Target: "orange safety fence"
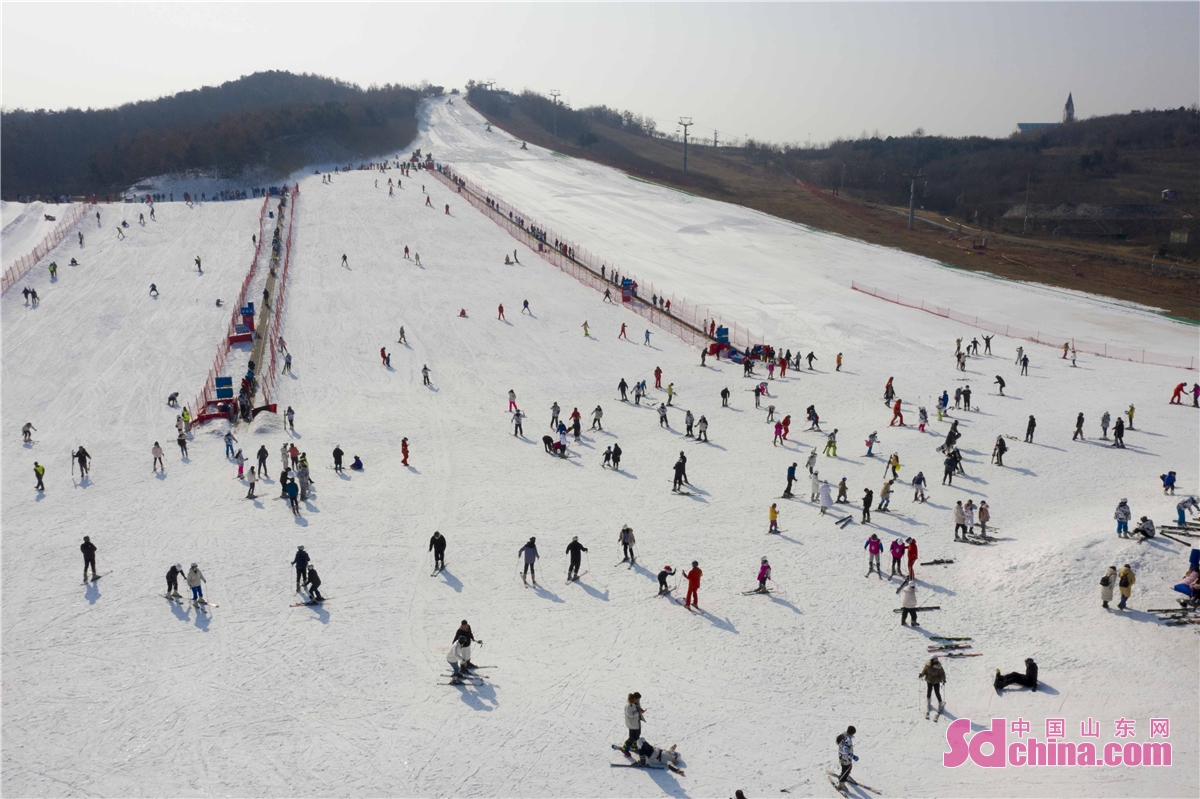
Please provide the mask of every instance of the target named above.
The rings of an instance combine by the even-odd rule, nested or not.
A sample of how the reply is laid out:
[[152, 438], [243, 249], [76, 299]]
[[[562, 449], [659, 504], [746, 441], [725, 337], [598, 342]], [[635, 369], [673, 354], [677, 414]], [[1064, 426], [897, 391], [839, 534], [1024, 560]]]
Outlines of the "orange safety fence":
[[[533, 219], [468, 178], [455, 174], [449, 165], [441, 164], [428, 171], [541, 257], [589, 287], [601, 292], [609, 290], [617, 303], [621, 303], [621, 279], [630, 278], [637, 286], [637, 291], [625, 307], [691, 345], [707, 345], [715, 340], [708, 331], [715, 327], [728, 327], [730, 344], [742, 350], [766, 343], [763, 337], [734, 321], [725, 319], [708, 308], [702, 308], [674, 294], [668, 295], [653, 284], [640, 281], [610, 260], [600, 257]], [[657, 297], [661, 304], [652, 301]]]
[[994, 322], [920, 300], [881, 290], [877, 288], [852, 281], [851, 289], [897, 304], [916, 309], [1003, 336], [1031, 341], [1061, 349], [1064, 344], [1078, 352], [1127, 361], [1196, 370], [1197, 366], [1197, 356], [1173, 355], [1158, 353], [1142, 349], [1082, 340], [1045, 331], [1027, 329]]
[[0, 281], [0, 293], [5, 291], [22, 278], [35, 265], [64, 239], [71, 228], [75, 225], [95, 206], [91, 203], [85, 203], [74, 207], [66, 218], [59, 222], [33, 250], [17, 259], [6, 268]]

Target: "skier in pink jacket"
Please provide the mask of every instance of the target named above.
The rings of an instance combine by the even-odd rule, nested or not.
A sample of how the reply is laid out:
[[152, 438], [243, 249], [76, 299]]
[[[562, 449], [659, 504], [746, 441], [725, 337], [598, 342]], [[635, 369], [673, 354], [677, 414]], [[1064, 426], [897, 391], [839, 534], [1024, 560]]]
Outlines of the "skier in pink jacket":
[[890, 546], [890, 552], [892, 559], [891, 570], [891, 574], [902, 576], [902, 569], [901, 560], [905, 553], [906, 547], [902, 540], [897, 537]]
[[882, 579], [880, 561], [880, 554], [883, 549], [883, 545], [877, 534], [873, 533], [864, 545], [864, 549], [867, 549], [869, 553], [869, 569], [867, 574], [868, 578], [872, 570], [876, 572], [880, 579]]
[[759, 587], [757, 591], [767, 593], [766, 582], [771, 579], [771, 567], [766, 557], [762, 557], [760, 569], [758, 576]]

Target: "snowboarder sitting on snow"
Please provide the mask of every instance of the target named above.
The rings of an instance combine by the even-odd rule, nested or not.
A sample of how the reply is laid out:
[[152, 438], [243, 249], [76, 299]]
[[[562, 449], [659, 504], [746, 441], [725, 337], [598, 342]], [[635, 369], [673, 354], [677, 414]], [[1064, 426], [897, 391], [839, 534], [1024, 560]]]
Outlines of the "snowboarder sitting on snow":
[[1154, 523], [1147, 516], [1141, 516], [1138, 524], [1132, 532], [1141, 535], [1147, 539], [1155, 537], [1156, 533]]
[[350, 467], [353, 470], [362, 471], [364, 467], [362, 462], [360, 458], [356, 454]]
[[1013, 672], [1002, 675], [997, 667], [994, 682], [994, 688], [998, 692], [1009, 685], [1016, 684], [1028, 687], [1036, 692], [1038, 687], [1038, 668], [1036, 662], [1031, 658], [1025, 658], [1026, 670], [1024, 674]]

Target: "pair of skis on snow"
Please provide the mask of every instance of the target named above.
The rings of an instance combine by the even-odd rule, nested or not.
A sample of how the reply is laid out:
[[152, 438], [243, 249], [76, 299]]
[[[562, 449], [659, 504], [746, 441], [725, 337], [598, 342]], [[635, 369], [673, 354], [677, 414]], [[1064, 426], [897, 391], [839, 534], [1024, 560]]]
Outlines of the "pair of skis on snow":
[[442, 675], [448, 678], [448, 682], [440, 683], [440, 685], [471, 685], [476, 686], [484, 684], [484, 677], [476, 672], [482, 669], [491, 669], [495, 666], [475, 666], [469, 672], [463, 673], [457, 676], [452, 673]]
[[[834, 789], [844, 796], [848, 797], [849, 793], [844, 785], [840, 787], [837, 779], [839, 775], [832, 771], [825, 771], [830, 783]], [[858, 782], [852, 778], [848, 777], [846, 782], [850, 785], [852, 785], [866, 791], [876, 794], [882, 794], [880, 790]], [[788, 792], [788, 789], [781, 789], [781, 792]]]
[[96, 581], [99, 579], [112, 573], [112, 569], [103, 573], [98, 574], [94, 575], [91, 579], [85, 579], [80, 585], [87, 585]]
[[[207, 612], [207, 608], [212, 607], [220, 607], [217, 605], [209, 602], [202, 597], [196, 600], [188, 599], [186, 602], [199, 610]], [[178, 594], [164, 594], [163, 597], [178, 604], [183, 605], [186, 601]]]

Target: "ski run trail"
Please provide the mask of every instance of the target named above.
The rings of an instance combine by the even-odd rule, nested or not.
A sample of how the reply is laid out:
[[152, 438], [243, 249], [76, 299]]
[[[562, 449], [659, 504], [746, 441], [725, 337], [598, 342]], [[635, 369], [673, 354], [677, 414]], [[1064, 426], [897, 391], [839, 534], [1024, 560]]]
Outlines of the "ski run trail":
[[[198, 426], [181, 461], [168, 393], [191, 402], [223, 337], [232, 302], [250, 263], [261, 201], [157, 205], [157, 222], [137, 226], [138, 205], [100, 205], [104, 228], [59, 245], [57, 283], [38, 265], [23, 282], [39, 290], [41, 306], [26, 307], [18, 285], [3, 295], [3, 793], [14, 796], [708, 796], [835, 795], [824, 772], [836, 767], [835, 735], [857, 726], [855, 778], [892, 796], [1197, 796], [1198, 628], [1163, 626], [1147, 609], [1173, 605], [1189, 548], [1162, 537], [1144, 543], [1116, 538], [1112, 511], [1120, 498], [1160, 523], [1173, 521], [1176, 498], [1163, 496], [1158, 475], [1176, 469], [1180, 495], [1197, 491], [1197, 410], [1167, 403], [1172, 386], [1196, 373], [1082, 355], [1074, 369], [1053, 348], [997, 337], [990, 357], [969, 358], [965, 375], [954, 370], [954, 340], [983, 332], [849, 290], [851, 279], [1025, 326], [1035, 322], [1084, 338], [1182, 354], [1197, 350], [1196, 329], [1109, 300], [990, 279], [627, 178], [616, 171], [521, 145], [460, 102], [426, 102], [417, 146], [630, 272], [744, 324], [780, 348], [816, 352], [815, 370], [789, 370], [757, 411], [739, 365], [711, 360], [656, 327], [643, 347], [644, 320], [549, 265], [432, 176], [415, 170], [389, 198], [388, 170], [302, 178], [283, 334], [295, 362], [275, 393], [297, 413], [294, 434], [269, 412], [233, 429], [248, 459], [265, 443], [270, 473], [251, 502], [223, 446], [224, 422]], [[980, 731], [994, 718], [1025, 719], [1041, 741], [1046, 718], [1065, 718], [1068, 741], [1093, 717], [1110, 743], [1115, 718], [1136, 719], [1136, 741], [1149, 740], [1149, 718], [1170, 718], [1171, 767], [944, 769], [947, 724], [965, 717]], [[915, 536], [922, 560], [955, 559], [951, 565], [916, 568], [921, 627], [899, 626], [897, 580], [864, 579], [870, 531], [884, 539]], [[625, 695], [642, 692], [647, 740], [682, 752], [686, 773], [619, 767]], [[848, 481], [852, 504], [820, 517], [803, 462], [826, 434], [804, 431], [807, 404], [839, 435], [838, 455], [816, 460], [821, 478]], [[931, 636], [970, 636], [974, 658], [945, 659], [948, 701], [941, 722], [926, 721], [922, 670]], [[295, 519], [278, 496], [279, 446], [292, 441], [311, 458], [316, 491]], [[461, 618], [483, 639], [472, 660], [490, 667], [480, 685], [446, 686], [446, 651]], [[999, 540], [980, 547], [952, 542], [954, 502], [987, 499]], [[656, 594], [659, 568], [701, 565], [700, 615]], [[167, 567], [197, 561], [204, 573], [208, 611], [163, 599]], [[554, 402], [583, 414], [583, 438], [564, 461], [541, 446]], [[302, 543], [322, 575], [328, 603], [297, 607], [291, 558]], [[867, 527], [857, 521], [863, 488], [879, 493], [890, 453], [903, 464], [890, 507]], [[1098, 580], [1110, 564], [1137, 572], [1129, 611], [1101, 609]], [[959, 420], [967, 475], [942, 487], [940, 446], [952, 419]], [[1098, 441], [1100, 413], [1121, 414], [1132, 402], [1138, 410], [1123, 451]], [[966, 377], [978, 408], [935, 421], [934, 397]], [[994, 670], [1019, 671], [1028, 656], [1039, 662], [1042, 690], [992, 690]], [[1036, 444], [1012, 441], [1003, 468], [988, 464], [997, 435], [1023, 436], [1028, 415], [1037, 416]], [[521, 583], [517, 550], [534, 535], [541, 554], [536, 588]], [[582, 580], [566, 585], [566, 546], [575, 534], [588, 549]], [[677, 391], [666, 430], [658, 425], [654, 367]], [[81, 585], [79, 543], [91, 535], [103, 580]], [[893, 428], [881, 393], [892, 376], [909, 426]], [[793, 418], [787, 445], [773, 446], [765, 405]], [[684, 410], [708, 417], [710, 444], [682, 437]], [[428, 541], [436, 529], [448, 539], [446, 570], [432, 577]], [[617, 400], [620, 378], [652, 386], [642, 407]], [[366, 462], [365, 472], [328, 471], [334, 445]], [[94, 457], [90, 481], [71, 474], [70, 452], [82, 443]], [[635, 530], [637, 565], [626, 569], [616, 536], [624, 523]], [[671, 494], [672, 464], [686, 451], [690, 495]], [[773, 565], [772, 594], [750, 596], [761, 556]], [[510, 388], [528, 417], [516, 438], [506, 408]], [[915, 505], [907, 482], [923, 470], [931, 500]], [[621, 442], [622, 471], [600, 468], [604, 447]], [[779, 499], [790, 463], [800, 463], [795, 500]], [[781, 536], [766, 536], [770, 503], [779, 503]], [[153, 442], [166, 450], [166, 474], [150, 471]], [[1018, 344], [1031, 353], [1029, 377], [1013, 364]], [[34, 491], [33, 460], [46, 465], [45, 493]], [[604, 407], [603, 431], [588, 431], [595, 406]], [[917, 432], [917, 406], [929, 409], [930, 429]], [[110, 235], [121, 217], [132, 223], [123, 242]], [[26, 420], [39, 429], [27, 447], [18, 434]], [[868, 459], [862, 441], [875, 429], [881, 439]], [[1070, 439], [1081, 410], [1087, 441]]]

